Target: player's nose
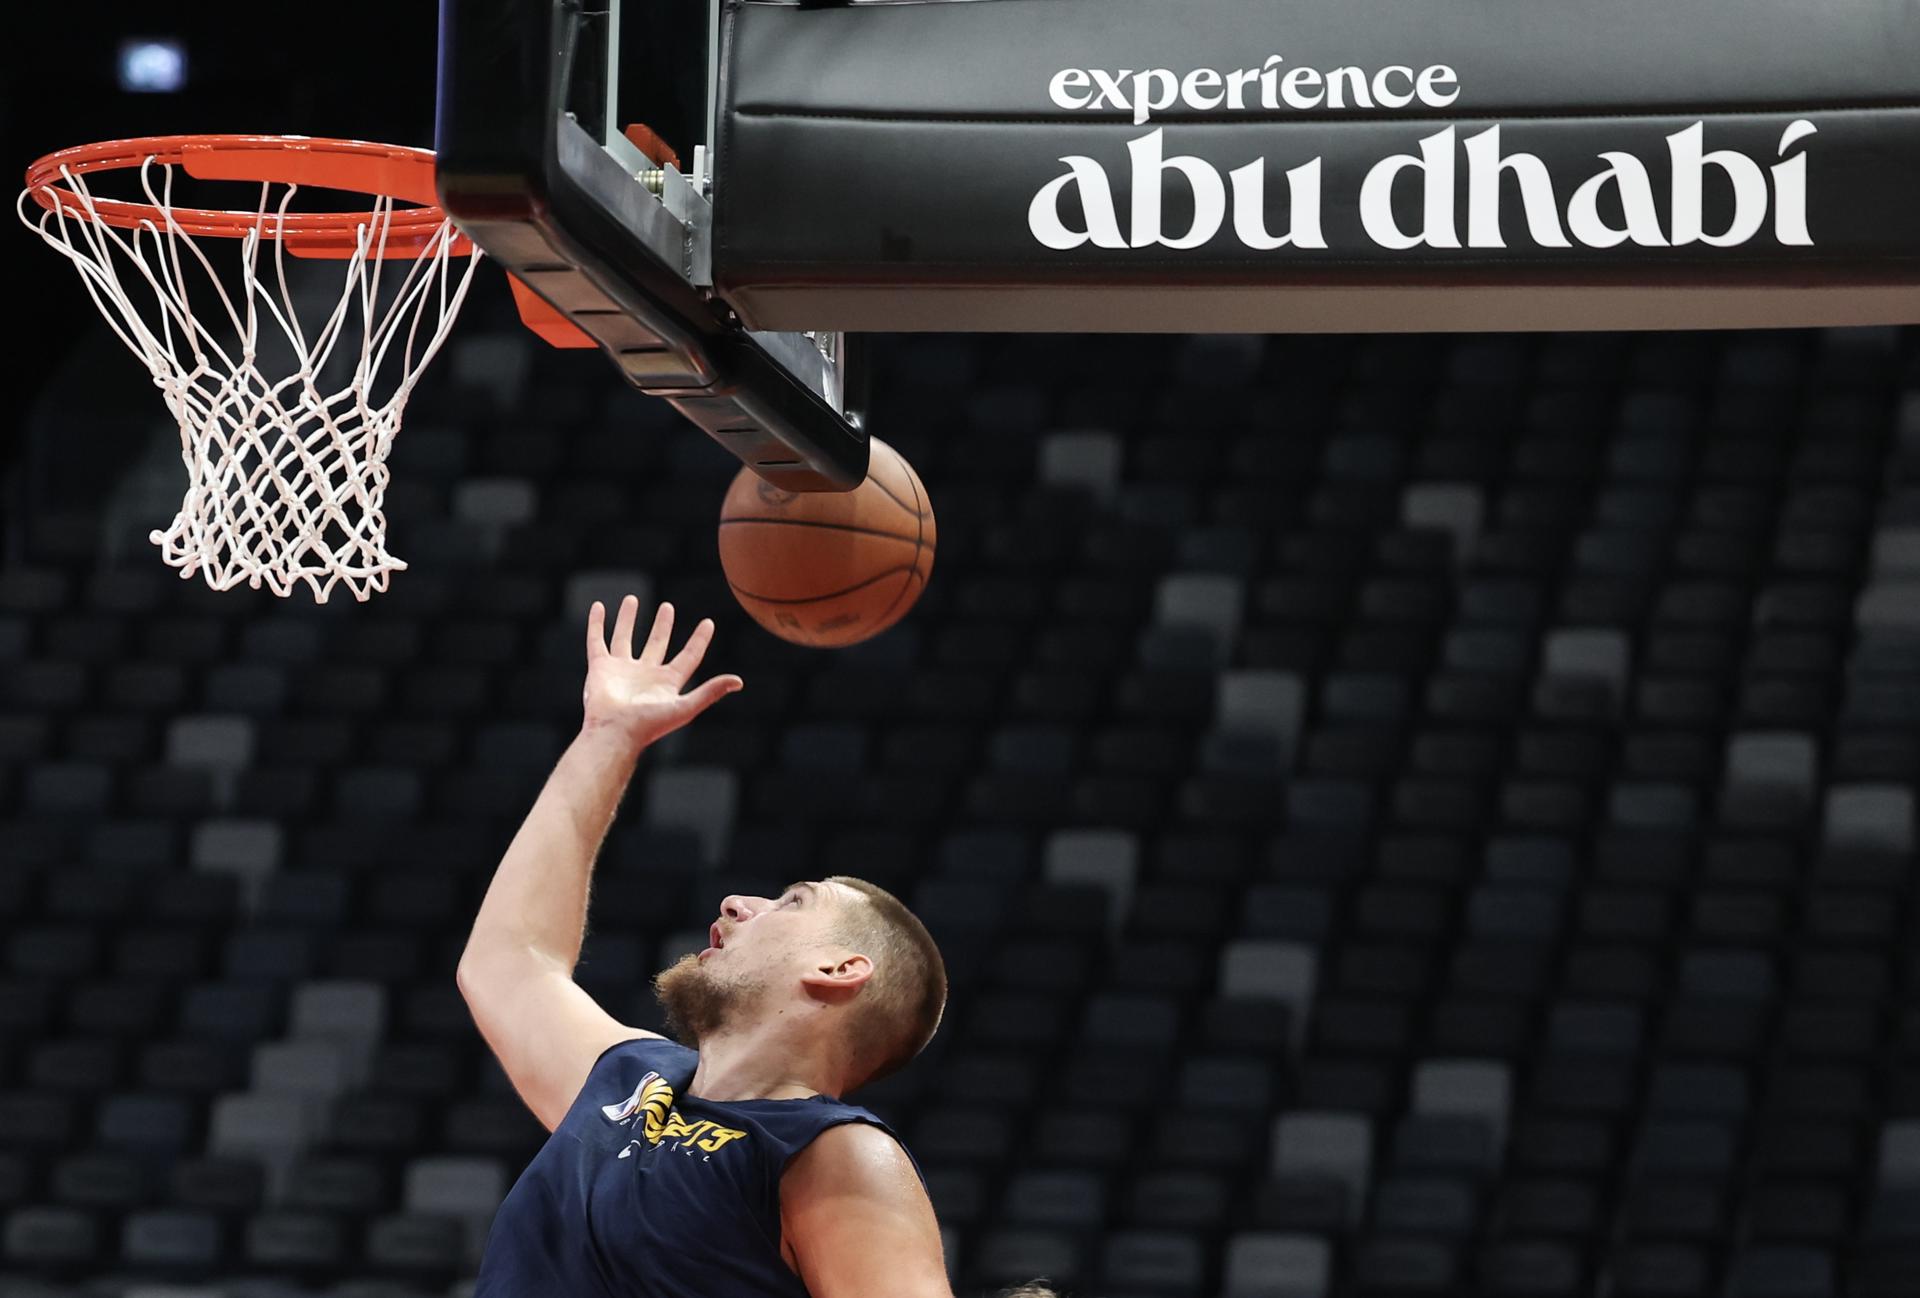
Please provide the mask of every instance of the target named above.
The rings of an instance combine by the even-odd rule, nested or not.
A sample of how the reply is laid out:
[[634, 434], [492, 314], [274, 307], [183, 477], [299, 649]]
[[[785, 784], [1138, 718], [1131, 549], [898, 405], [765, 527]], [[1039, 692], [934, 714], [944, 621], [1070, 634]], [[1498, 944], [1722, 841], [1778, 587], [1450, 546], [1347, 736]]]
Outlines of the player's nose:
[[744, 922], [767, 903], [764, 899], [735, 894], [724, 898], [720, 907], [722, 915], [736, 923]]

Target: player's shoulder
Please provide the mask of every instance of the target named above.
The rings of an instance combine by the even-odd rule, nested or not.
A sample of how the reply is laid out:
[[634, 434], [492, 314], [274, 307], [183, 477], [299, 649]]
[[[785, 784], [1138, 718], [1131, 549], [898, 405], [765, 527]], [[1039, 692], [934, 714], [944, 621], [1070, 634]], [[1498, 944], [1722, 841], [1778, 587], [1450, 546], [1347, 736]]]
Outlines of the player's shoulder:
[[888, 1130], [874, 1122], [849, 1120], [837, 1122], [821, 1131], [815, 1139], [815, 1144], [839, 1152], [839, 1156], [850, 1158], [876, 1158], [888, 1161], [904, 1153], [904, 1147]]
[[569, 1114], [600, 1112], [614, 1120], [629, 1115], [650, 1098], [661, 1094], [670, 1097], [692, 1077], [698, 1062], [698, 1054], [659, 1034], [634, 1032], [608, 1044], [594, 1060], [570, 1106]]
[[623, 1028], [619, 1038], [610, 1042], [596, 1058], [590, 1072], [599, 1072], [612, 1063], [629, 1060], [653, 1063], [662, 1060], [698, 1059], [696, 1052], [663, 1035], [637, 1028]]
[[788, 1182], [802, 1184], [815, 1180], [847, 1188], [867, 1186], [882, 1190], [899, 1185], [902, 1179], [917, 1185], [919, 1179], [914, 1163], [903, 1144], [888, 1130], [874, 1122], [852, 1120], [838, 1122], [820, 1131], [787, 1165], [785, 1178]]

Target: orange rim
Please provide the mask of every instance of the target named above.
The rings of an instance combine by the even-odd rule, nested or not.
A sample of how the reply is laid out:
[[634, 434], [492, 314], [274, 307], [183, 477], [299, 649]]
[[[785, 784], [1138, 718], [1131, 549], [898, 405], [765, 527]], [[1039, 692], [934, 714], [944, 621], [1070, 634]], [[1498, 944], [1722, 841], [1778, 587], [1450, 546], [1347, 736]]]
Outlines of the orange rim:
[[[393, 208], [387, 217], [384, 256], [409, 258], [425, 252], [445, 221], [434, 187], [434, 154], [425, 149], [340, 139], [260, 135], [178, 135], [111, 141], [64, 149], [36, 160], [26, 172], [26, 188], [42, 208], [123, 229], [176, 227], [189, 235], [240, 238], [259, 230], [261, 238], [278, 238], [298, 256], [349, 257], [357, 250], [358, 231], [380, 215], [371, 211], [340, 213], [289, 213], [173, 208], [170, 215], [152, 203], [93, 198], [87, 201], [59, 183], [64, 176], [140, 168], [149, 162], [179, 166], [196, 179], [307, 185], [385, 197], [419, 206]], [[472, 244], [456, 234], [449, 254], [469, 255]]]

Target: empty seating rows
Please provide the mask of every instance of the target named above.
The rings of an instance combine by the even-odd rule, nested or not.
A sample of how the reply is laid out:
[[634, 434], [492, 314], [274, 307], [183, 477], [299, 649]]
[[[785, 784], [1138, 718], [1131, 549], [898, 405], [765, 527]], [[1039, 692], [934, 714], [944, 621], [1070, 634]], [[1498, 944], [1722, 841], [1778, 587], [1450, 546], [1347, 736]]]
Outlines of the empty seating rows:
[[628, 394], [589, 398], [506, 336], [482, 336], [416, 399], [394, 457], [393, 540], [413, 566], [367, 607], [212, 594], [131, 560], [96, 563], [86, 518], [48, 517], [0, 577], [0, 1293], [68, 1293], [109, 1274], [220, 1292], [460, 1292], [498, 1198], [542, 1136], [471, 1029], [450, 976], [481, 888], [577, 718], [582, 611], [630, 591], [720, 620], [712, 663], [750, 686], [652, 754], [604, 852], [581, 981], [629, 1023], [658, 1026], [647, 975], [697, 945], [721, 896], [834, 872], [873, 878], [910, 901], [942, 941], [955, 991], [929, 1056], [864, 1097], [904, 1131], [927, 1176], [961, 1293], [1045, 1275], [1079, 1298], [1395, 1298], [1409, 1294], [1894, 1298], [1920, 1290], [1920, 902], [1911, 885], [1918, 700], [1920, 341], [1910, 330], [1728, 336], [1021, 340], [1017, 368], [995, 364], [997, 342], [912, 338], [889, 345], [874, 419], [932, 486], [942, 539], [932, 588], [902, 628], [840, 655], [789, 649], [750, 629], [720, 580], [710, 529], [733, 460]]

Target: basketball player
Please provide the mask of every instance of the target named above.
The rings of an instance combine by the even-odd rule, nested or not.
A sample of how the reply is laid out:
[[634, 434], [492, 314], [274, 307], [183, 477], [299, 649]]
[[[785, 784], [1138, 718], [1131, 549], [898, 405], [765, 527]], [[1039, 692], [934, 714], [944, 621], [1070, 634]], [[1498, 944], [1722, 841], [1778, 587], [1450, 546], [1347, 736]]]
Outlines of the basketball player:
[[641, 752], [744, 684], [736, 675], [717, 676], [687, 691], [714, 631], [703, 618], [678, 654], [667, 657], [674, 610], [662, 603], [640, 654], [632, 651], [638, 600], [622, 600], [609, 645], [599, 602], [588, 614], [584, 722], [497, 868], [458, 968], [458, 983], [480, 1030], [522, 1098], [552, 1134], [498, 1209], [474, 1298], [950, 1298], [938, 1227], [915, 1162], [875, 1114], [837, 1098], [908, 1063], [934, 1034], [947, 996], [943, 959], [921, 922], [885, 890], [845, 876], [794, 884], [775, 898], [727, 896], [706, 947], [656, 976], [655, 988], [677, 1041], [616, 1022], [571, 979], [581, 949], [592, 863]]

